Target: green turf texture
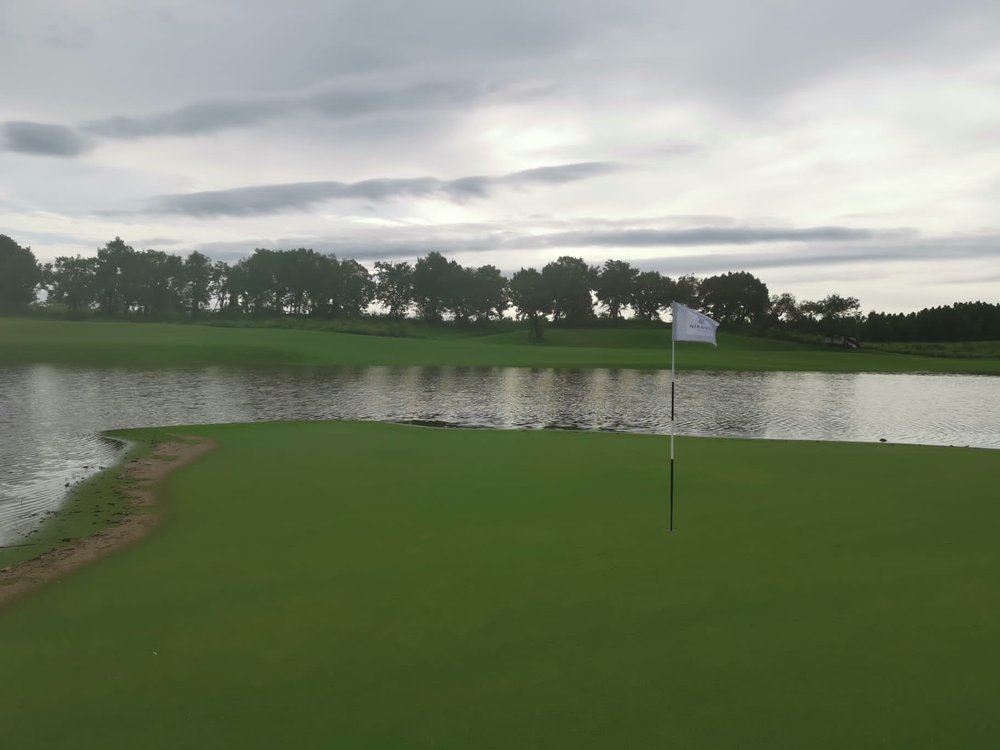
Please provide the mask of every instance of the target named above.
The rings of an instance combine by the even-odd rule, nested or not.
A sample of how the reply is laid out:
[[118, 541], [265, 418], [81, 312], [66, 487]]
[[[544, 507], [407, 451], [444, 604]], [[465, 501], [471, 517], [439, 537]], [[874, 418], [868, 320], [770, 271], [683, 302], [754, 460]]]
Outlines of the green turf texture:
[[217, 748], [991, 748], [1000, 746], [996, 652], [1000, 631], [1000, 504], [997, 500], [1000, 452], [908, 446], [685, 439], [678, 441], [678, 531], [666, 532], [667, 440], [661, 437], [588, 433], [443, 430], [370, 423], [279, 423], [184, 428], [220, 441], [218, 451], [172, 476], [166, 522], [151, 539], [0, 609], [0, 748]]
[[[0, 318], [0, 365], [43, 363], [78, 366], [160, 368], [164, 367], [359, 366], [367, 365], [592, 368], [666, 368], [670, 366], [670, 334], [668, 329], [549, 330], [543, 343], [531, 343], [524, 332], [436, 339], [405, 338], [269, 328], [232, 328], [195, 325], [111, 322], [77, 322]], [[767, 371], [888, 372], [961, 372], [1000, 374], [1000, 357], [948, 358], [865, 350], [857, 351], [832, 350], [789, 342], [719, 333], [719, 349], [702, 344], [678, 343], [677, 363], [680, 369]]]

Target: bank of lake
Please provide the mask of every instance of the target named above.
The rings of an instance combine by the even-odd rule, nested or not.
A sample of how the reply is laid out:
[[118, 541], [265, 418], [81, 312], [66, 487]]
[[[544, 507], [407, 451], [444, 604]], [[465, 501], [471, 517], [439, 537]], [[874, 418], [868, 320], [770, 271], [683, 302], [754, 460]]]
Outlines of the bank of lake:
[[[526, 332], [424, 338], [380, 336], [272, 328], [234, 328], [207, 325], [43, 320], [0, 317], [0, 365], [47, 363], [67, 366], [169, 368], [218, 366], [225, 367], [321, 366], [444, 366], [562, 368], [670, 368], [670, 332], [668, 328], [548, 329], [543, 342], [529, 342]], [[828, 349], [796, 342], [719, 333], [719, 349], [702, 344], [678, 343], [677, 366], [682, 369], [754, 371], [849, 372], [939, 372], [1000, 374], [1000, 357], [935, 357], [867, 349], [855, 350]]]

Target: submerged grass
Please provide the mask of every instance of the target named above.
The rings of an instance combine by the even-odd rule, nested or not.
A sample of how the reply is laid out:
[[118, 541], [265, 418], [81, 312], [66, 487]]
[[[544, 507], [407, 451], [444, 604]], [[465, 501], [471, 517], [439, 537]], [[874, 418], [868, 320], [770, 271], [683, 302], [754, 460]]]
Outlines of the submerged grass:
[[[361, 335], [322, 331], [143, 323], [54, 321], [0, 318], [0, 365], [43, 363], [96, 367], [223, 367], [412, 365], [439, 366], [595, 368], [665, 368], [670, 366], [670, 329], [549, 329], [544, 342], [529, 342], [524, 332], [426, 338]], [[718, 350], [702, 344], [678, 343], [678, 366], [682, 369], [769, 371], [894, 372], [962, 372], [1000, 374], [1000, 357], [943, 358], [867, 350], [855, 351], [831, 350], [800, 343], [720, 333]]]
[[[368, 423], [305, 423], [183, 428], [219, 442], [217, 451], [171, 477], [167, 520], [153, 538], [21, 600], [0, 615], [0, 743], [5, 747], [647, 747], [994, 747], [1000, 740], [993, 652], [1000, 630], [997, 477], [1000, 452], [906, 446], [686, 439], [678, 442], [678, 532], [666, 533], [666, 439], [652, 436], [581, 433], [442, 430]], [[124, 432], [131, 439], [154, 440], [158, 430]]]
[[125, 512], [127, 503], [118, 474], [122, 462], [140, 458], [148, 454], [153, 448], [152, 438], [145, 440], [136, 438], [126, 442], [120, 457], [120, 463], [89, 478], [72, 489], [72, 501], [68, 507], [59, 512], [50, 512], [42, 525], [29, 536], [6, 547], [0, 548], [0, 569], [34, 557], [57, 546], [94, 534], [119, 520]]

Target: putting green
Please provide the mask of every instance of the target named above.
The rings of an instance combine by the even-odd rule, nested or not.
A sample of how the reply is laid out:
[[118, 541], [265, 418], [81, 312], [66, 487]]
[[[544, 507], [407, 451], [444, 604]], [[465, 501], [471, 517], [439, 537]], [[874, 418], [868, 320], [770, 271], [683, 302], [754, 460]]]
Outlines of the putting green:
[[366, 423], [298, 423], [185, 428], [218, 441], [218, 451], [171, 476], [167, 520], [150, 539], [23, 598], [0, 612], [0, 742], [2, 748], [357, 747], [990, 748], [1000, 744], [995, 648], [1000, 633], [999, 451], [896, 446], [684, 439], [678, 442], [678, 532], [666, 532], [667, 441], [661, 437], [583, 433], [444, 430]]

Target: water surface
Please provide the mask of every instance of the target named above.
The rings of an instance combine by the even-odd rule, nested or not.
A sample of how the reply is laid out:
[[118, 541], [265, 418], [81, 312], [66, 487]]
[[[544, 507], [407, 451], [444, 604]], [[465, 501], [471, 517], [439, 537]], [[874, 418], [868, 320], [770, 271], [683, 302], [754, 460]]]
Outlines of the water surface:
[[[0, 545], [15, 543], [62, 503], [71, 484], [115, 460], [120, 446], [97, 435], [101, 430], [142, 426], [278, 420], [346, 419], [438, 422], [466, 426], [537, 429], [550, 427], [667, 434], [670, 429], [670, 373], [665, 371], [618, 370], [533, 370], [517, 368], [414, 368], [302, 369], [251, 371], [205, 369], [178, 371], [98, 370], [37, 365], [0, 369]], [[1000, 448], [1000, 377], [960, 375], [680, 372], [677, 376], [676, 430], [678, 434], [807, 440], [880, 441]]]

